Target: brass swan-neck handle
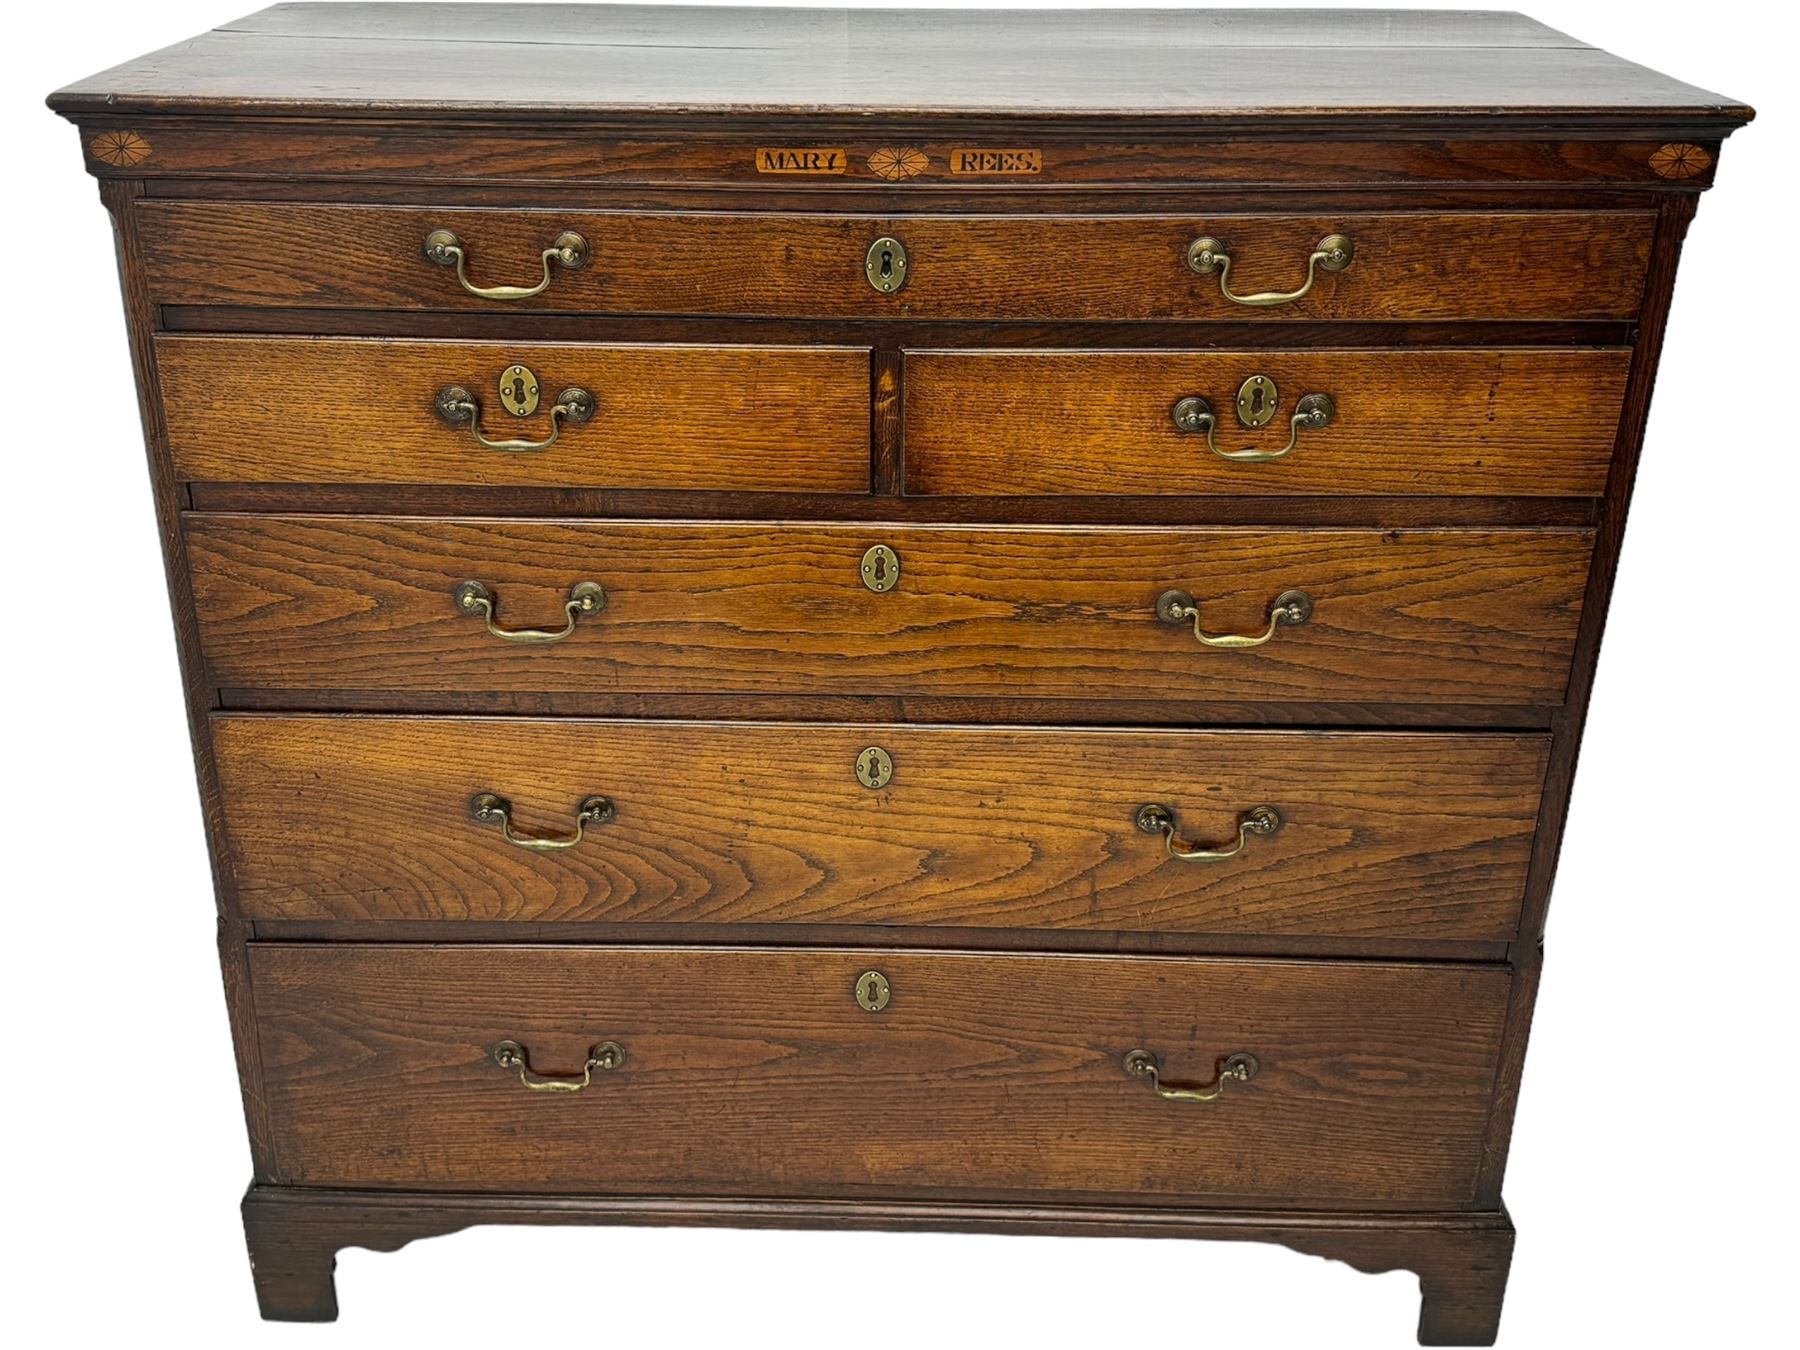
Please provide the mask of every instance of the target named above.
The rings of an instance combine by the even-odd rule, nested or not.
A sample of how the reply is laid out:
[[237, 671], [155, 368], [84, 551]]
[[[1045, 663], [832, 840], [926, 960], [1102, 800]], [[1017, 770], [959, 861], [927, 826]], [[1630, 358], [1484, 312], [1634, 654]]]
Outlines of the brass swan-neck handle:
[[1176, 626], [1191, 625], [1195, 639], [1206, 647], [1222, 649], [1243, 649], [1259, 647], [1270, 641], [1281, 627], [1304, 625], [1313, 613], [1313, 601], [1307, 593], [1297, 590], [1286, 591], [1277, 596], [1272, 604], [1265, 629], [1260, 634], [1212, 634], [1202, 628], [1198, 602], [1187, 591], [1171, 590], [1161, 594], [1156, 604], [1156, 616], [1161, 622]]
[[1215, 1080], [1210, 1084], [1186, 1087], [1164, 1083], [1161, 1079], [1157, 1059], [1150, 1051], [1139, 1048], [1126, 1053], [1122, 1062], [1123, 1071], [1129, 1076], [1147, 1081], [1163, 1100], [1196, 1103], [1210, 1102], [1220, 1098], [1229, 1083], [1247, 1083], [1260, 1070], [1260, 1063], [1254, 1055], [1247, 1052], [1235, 1052], [1218, 1060]]
[[1218, 274], [1220, 291], [1225, 299], [1241, 306], [1257, 308], [1280, 306], [1300, 300], [1310, 293], [1320, 272], [1336, 273], [1350, 267], [1355, 255], [1354, 243], [1342, 234], [1330, 234], [1321, 240], [1309, 256], [1304, 283], [1294, 291], [1236, 294], [1230, 288], [1230, 272], [1233, 260], [1227, 246], [1216, 237], [1202, 236], [1192, 241], [1185, 252], [1187, 266], [1199, 276]]
[[624, 1050], [616, 1041], [601, 1041], [591, 1048], [579, 1077], [542, 1075], [531, 1069], [527, 1053], [521, 1043], [508, 1039], [495, 1044], [492, 1051], [493, 1060], [503, 1070], [516, 1071], [523, 1086], [535, 1092], [577, 1093], [590, 1085], [595, 1071], [610, 1072], [618, 1069], [624, 1063]]
[[1215, 435], [1218, 419], [1209, 401], [1201, 396], [1185, 396], [1172, 407], [1172, 419], [1178, 430], [1190, 434], [1204, 432], [1206, 446], [1220, 458], [1240, 463], [1267, 462], [1284, 458], [1298, 447], [1301, 431], [1323, 429], [1331, 424], [1336, 415], [1335, 401], [1327, 393], [1312, 393], [1300, 398], [1290, 421], [1290, 435], [1286, 444], [1277, 449], [1263, 450], [1252, 447], [1239, 450], [1225, 450], [1218, 445]]
[[443, 228], [431, 231], [424, 239], [423, 250], [428, 261], [441, 266], [454, 267], [459, 284], [468, 294], [485, 300], [512, 301], [530, 299], [544, 292], [554, 279], [553, 264], [572, 270], [581, 268], [590, 257], [590, 248], [584, 237], [572, 231], [561, 232], [542, 253], [542, 278], [534, 285], [526, 287], [506, 285], [479, 288], [469, 280], [466, 270], [466, 249], [456, 234]]
[[1239, 821], [1235, 844], [1216, 848], [1176, 843], [1176, 814], [1167, 806], [1156, 802], [1140, 806], [1134, 817], [1136, 827], [1146, 834], [1161, 834], [1169, 857], [1186, 862], [1217, 862], [1239, 857], [1245, 850], [1251, 836], [1267, 837], [1276, 833], [1284, 823], [1280, 812], [1272, 806], [1259, 805], [1246, 812]]
[[473, 797], [470, 804], [471, 816], [479, 823], [496, 825], [507, 843], [525, 850], [539, 852], [559, 851], [575, 847], [582, 842], [588, 825], [609, 823], [616, 816], [616, 807], [610, 798], [598, 795], [586, 797], [577, 808], [573, 834], [558, 836], [536, 836], [519, 834], [512, 826], [512, 805], [506, 798], [489, 791], [481, 791]]
[[604, 588], [598, 582], [584, 581], [574, 584], [565, 603], [566, 623], [561, 629], [505, 629], [496, 624], [497, 597], [483, 582], [470, 580], [460, 583], [452, 589], [452, 599], [459, 611], [481, 617], [490, 635], [513, 643], [546, 644], [562, 641], [574, 633], [579, 618], [599, 613], [606, 608], [607, 598]]
[[466, 387], [452, 384], [440, 390], [432, 403], [437, 414], [450, 427], [466, 427], [475, 443], [484, 449], [497, 452], [528, 453], [546, 450], [557, 443], [565, 424], [576, 425], [588, 422], [596, 411], [596, 399], [587, 390], [577, 387], [564, 388], [550, 409], [550, 434], [542, 440], [518, 439], [491, 439], [481, 429], [481, 403]]

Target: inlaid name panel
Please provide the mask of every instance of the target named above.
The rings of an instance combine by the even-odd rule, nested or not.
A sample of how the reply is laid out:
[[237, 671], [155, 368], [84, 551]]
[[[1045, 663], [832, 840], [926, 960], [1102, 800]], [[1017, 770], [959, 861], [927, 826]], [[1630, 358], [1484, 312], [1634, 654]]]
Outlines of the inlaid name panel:
[[[1530, 186], [1642, 186], [1666, 183], [1669, 156], [1660, 140], [1568, 140], [1541, 134], [1508, 140], [1445, 137], [1441, 126], [1405, 140], [1334, 139], [1327, 135], [1263, 138], [1199, 131], [1184, 141], [1166, 131], [1153, 142], [1131, 143], [1059, 135], [1041, 125], [973, 145], [968, 134], [920, 141], [875, 134], [867, 125], [853, 126], [827, 144], [803, 143], [719, 127], [698, 138], [610, 135], [592, 128], [413, 126], [383, 122], [352, 128], [313, 122], [301, 132], [278, 118], [225, 127], [198, 121], [162, 130], [148, 154], [161, 178], [209, 179], [269, 170], [385, 184], [402, 175], [410, 183], [513, 185], [520, 192], [550, 180], [569, 187], [758, 188], [810, 194], [983, 187], [1032, 192], [1129, 185], [1190, 191], [1203, 186], [1277, 185], [1311, 192], [1323, 186], [1374, 188], [1483, 185], [1508, 191]], [[139, 152], [141, 119], [96, 113], [93, 124], [107, 127], [89, 145], [88, 170], [101, 178], [128, 176], [136, 164], [119, 162]], [[1709, 180], [1719, 145], [1691, 146], [1680, 172], [1689, 179]]]
[[905, 353], [905, 482], [908, 493], [939, 496], [1244, 494], [1597, 496], [1605, 489], [1631, 357], [1630, 349], [1498, 349], [1208, 350], [919, 350]]
[[236, 894], [247, 915], [259, 919], [922, 925], [1504, 941], [1513, 938], [1543, 783], [1547, 737], [1485, 733], [1169, 732], [850, 725], [257, 715], [216, 715], [213, 729]]
[[1085, 528], [675, 523], [189, 514], [184, 527], [202, 646], [210, 676], [223, 687], [395, 691], [939, 694], [984, 697], [1166, 698], [1556, 705], [1567, 684], [1594, 533], [1584, 529]]
[[844, 215], [690, 211], [658, 212], [150, 201], [140, 208], [147, 285], [156, 303], [353, 308], [491, 309], [497, 299], [528, 310], [625, 313], [970, 319], [1624, 320], [1638, 311], [1654, 228], [1653, 211], [1437, 212], [1180, 216]]
[[[784, 1195], [877, 1193], [1119, 1197], [1147, 1203], [1260, 1201], [1317, 1208], [1376, 1203], [1388, 1208], [1467, 1203], [1475, 1183], [1511, 977], [1503, 967], [997, 955], [905, 951], [531, 948], [256, 944], [248, 950], [278, 1181], [301, 1185], [605, 1194]], [[1200, 1126], [1193, 1105], [1161, 1099], [1157, 1086], [1213, 1082], [1231, 1072]], [[888, 989], [878, 1016], [861, 1011], [852, 992], [871, 969]], [[526, 1082], [588, 1077], [581, 1092], [529, 1091]]]
[[175, 472], [188, 480], [664, 488], [721, 491], [862, 492], [869, 490], [870, 360], [865, 347], [493, 342], [164, 335], [154, 345]]

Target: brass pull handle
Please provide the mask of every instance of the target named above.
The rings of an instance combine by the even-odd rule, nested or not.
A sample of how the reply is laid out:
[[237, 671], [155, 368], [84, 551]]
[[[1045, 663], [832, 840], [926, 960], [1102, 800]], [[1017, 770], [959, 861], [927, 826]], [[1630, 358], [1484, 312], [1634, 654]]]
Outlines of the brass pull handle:
[[624, 1061], [624, 1051], [616, 1041], [604, 1041], [592, 1046], [579, 1078], [541, 1075], [531, 1069], [526, 1051], [519, 1043], [511, 1040], [502, 1040], [493, 1047], [492, 1056], [495, 1063], [504, 1070], [516, 1071], [523, 1086], [532, 1091], [567, 1093], [579, 1092], [591, 1084], [595, 1070], [610, 1071], [618, 1069]]
[[547, 449], [556, 443], [565, 420], [572, 424], [582, 424], [592, 419], [597, 402], [589, 392], [578, 387], [571, 387], [560, 392], [550, 411], [551, 427], [549, 436], [539, 441], [524, 439], [489, 439], [480, 427], [481, 404], [465, 387], [452, 385], [440, 390], [434, 400], [435, 411], [444, 422], [453, 427], [466, 425], [476, 443], [484, 449], [505, 452], [535, 452]]
[[1322, 429], [1330, 425], [1336, 414], [1335, 401], [1328, 394], [1316, 393], [1303, 396], [1296, 405], [1287, 444], [1276, 450], [1261, 450], [1253, 448], [1231, 451], [1221, 449], [1214, 438], [1218, 420], [1208, 400], [1198, 396], [1184, 397], [1175, 404], [1172, 411], [1173, 421], [1178, 430], [1185, 433], [1204, 432], [1206, 445], [1217, 457], [1236, 462], [1266, 462], [1284, 458], [1297, 447], [1301, 431]]
[[1313, 613], [1313, 601], [1305, 592], [1297, 590], [1286, 591], [1277, 596], [1272, 606], [1266, 629], [1260, 635], [1214, 634], [1202, 630], [1198, 604], [1188, 592], [1171, 589], [1157, 600], [1156, 615], [1160, 621], [1177, 627], [1191, 622], [1195, 638], [1204, 646], [1226, 649], [1241, 649], [1258, 647], [1270, 641], [1280, 627], [1303, 625]]
[[1245, 1083], [1255, 1076], [1261, 1067], [1255, 1055], [1246, 1052], [1235, 1052], [1218, 1061], [1215, 1080], [1211, 1084], [1195, 1087], [1179, 1087], [1162, 1082], [1156, 1057], [1146, 1049], [1134, 1049], [1125, 1055], [1122, 1066], [1128, 1076], [1146, 1080], [1163, 1100], [1183, 1102], [1209, 1102], [1221, 1097], [1227, 1084], [1232, 1082]]
[[544, 292], [553, 280], [553, 263], [572, 270], [582, 267], [589, 258], [589, 245], [581, 235], [572, 231], [564, 231], [541, 253], [543, 277], [536, 285], [528, 287], [510, 286], [477, 287], [466, 275], [466, 251], [456, 234], [439, 228], [425, 236], [423, 247], [426, 258], [434, 264], [447, 267], [454, 266], [457, 278], [463, 289], [472, 296], [488, 300], [513, 301], [532, 298]]
[[581, 843], [587, 824], [606, 824], [615, 818], [616, 808], [610, 798], [598, 795], [585, 798], [577, 808], [574, 834], [562, 836], [529, 836], [516, 833], [511, 824], [511, 804], [507, 799], [486, 790], [473, 796], [470, 805], [472, 817], [482, 824], [496, 824], [508, 843], [526, 850], [543, 852], [569, 849]]
[[1332, 234], [1323, 238], [1309, 256], [1304, 284], [1296, 290], [1288, 292], [1266, 292], [1244, 295], [1233, 293], [1228, 285], [1232, 260], [1225, 244], [1216, 238], [1204, 236], [1193, 240], [1186, 252], [1186, 262], [1191, 271], [1203, 276], [1218, 273], [1221, 294], [1228, 300], [1247, 307], [1273, 307], [1297, 301], [1311, 292], [1319, 272], [1336, 273], [1345, 270], [1354, 259], [1354, 245], [1347, 236]]
[[1152, 803], [1140, 807], [1135, 816], [1136, 827], [1146, 834], [1161, 834], [1170, 857], [1187, 862], [1212, 862], [1229, 860], [1243, 854], [1250, 836], [1271, 836], [1281, 828], [1284, 819], [1272, 806], [1260, 805], [1245, 813], [1239, 824], [1236, 842], [1228, 847], [1211, 848], [1177, 843], [1175, 818], [1172, 810], [1163, 804]]
[[567, 638], [574, 632], [579, 617], [601, 612], [607, 605], [607, 595], [599, 583], [585, 581], [574, 584], [565, 605], [567, 621], [560, 630], [500, 628], [495, 621], [497, 600], [490, 588], [478, 581], [466, 581], [453, 588], [452, 597], [459, 611], [482, 617], [490, 634], [503, 640], [521, 643], [553, 643]]

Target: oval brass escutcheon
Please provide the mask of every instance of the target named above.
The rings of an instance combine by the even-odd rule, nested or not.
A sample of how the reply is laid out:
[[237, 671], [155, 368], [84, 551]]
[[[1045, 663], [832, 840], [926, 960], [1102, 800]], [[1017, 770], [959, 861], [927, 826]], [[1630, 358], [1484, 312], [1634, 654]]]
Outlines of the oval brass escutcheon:
[[896, 552], [884, 544], [878, 544], [869, 548], [861, 558], [860, 573], [863, 582], [868, 589], [877, 593], [886, 593], [895, 587], [899, 579], [901, 563]]
[[877, 789], [886, 786], [892, 779], [894, 766], [890, 753], [880, 746], [870, 746], [862, 750], [857, 757], [855, 768], [856, 777], [866, 788]]
[[906, 283], [908, 256], [905, 246], [897, 239], [890, 236], [882, 236], [870, 245], [865, 258], [865, 272], [870, 285], [880, 293], [889, 294], [896, 292]]
[[855, 984], [855, 998], [860, 1008], [872, 1013], [880, 1012], [888, 1006], [891, 995], [891, 987], [887, 977], [877, 970], [869, 970], [860, 975]]
[[540, 385], [534, 373], [525, 365], [515, 364], [504, 369], [499, 379], [499, 399], [506, 411], [517, 417], [528, 417], [538, 409], [540, 401]]
[[1274, 418], [1278, 400], [1278, 391], [1274, 382], [1264, 375], [1256, 374], [1244, 380], [1237, 393], [1236, 402], [1237, 417], [1242, 425], [1249, 428], [1259, 428], [1266, 425]]

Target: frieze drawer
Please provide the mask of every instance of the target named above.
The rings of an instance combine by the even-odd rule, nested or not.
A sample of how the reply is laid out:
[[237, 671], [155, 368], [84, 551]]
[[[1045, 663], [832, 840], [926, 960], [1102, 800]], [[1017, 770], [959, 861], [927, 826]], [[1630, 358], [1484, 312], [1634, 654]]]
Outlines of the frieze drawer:
[[150, 294], [161, 304], [778, 316], [948, 319], [1439, 320], [1625, 320], [1637, 314], [1655, 221], [1650, 211], [1580, 211], [1064, 216], [908, 216], [278, 205], [194, 201], [145, 204], [143, 237]]

